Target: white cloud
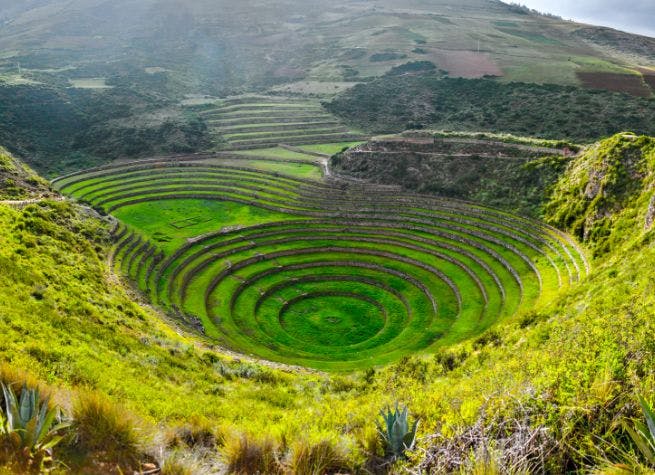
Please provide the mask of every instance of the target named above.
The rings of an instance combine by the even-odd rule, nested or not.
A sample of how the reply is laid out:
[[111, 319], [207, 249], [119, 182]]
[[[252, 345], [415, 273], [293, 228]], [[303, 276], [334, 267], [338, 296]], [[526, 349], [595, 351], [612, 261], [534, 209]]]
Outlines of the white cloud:
[[541, 11], [555, 14], [565, 18], [587, 23], [609, 26], [623, 30], [655, 37], [655, 2], [650, 0], [519, 0], [516, 2]]

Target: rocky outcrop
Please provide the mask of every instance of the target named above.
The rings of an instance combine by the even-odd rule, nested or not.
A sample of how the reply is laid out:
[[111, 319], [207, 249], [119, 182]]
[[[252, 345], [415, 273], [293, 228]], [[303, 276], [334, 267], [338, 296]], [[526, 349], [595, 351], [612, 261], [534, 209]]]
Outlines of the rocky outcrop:
[[649, 206], [646, 214], [645, 223], [645, 228], [646, 230], [650, 230], [655, 222], [655, 194], [654, 194], [649, 204]]

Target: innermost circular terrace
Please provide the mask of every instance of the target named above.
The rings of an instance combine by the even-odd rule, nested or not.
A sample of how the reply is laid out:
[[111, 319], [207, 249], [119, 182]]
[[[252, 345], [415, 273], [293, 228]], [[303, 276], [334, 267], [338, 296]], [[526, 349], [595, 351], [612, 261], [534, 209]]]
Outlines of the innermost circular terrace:
[[339, 292], [317, 292], [300, 296], [287, 302], [280, 311], [279, 320], [281, 326], [289, 334], [300, 341], [329, 347], [338, 346], [345, 346], [363, 342], [378, 334], [384, 327], [387, 319], [386, 310], [383, 306], [372, 299], [355, 293]]

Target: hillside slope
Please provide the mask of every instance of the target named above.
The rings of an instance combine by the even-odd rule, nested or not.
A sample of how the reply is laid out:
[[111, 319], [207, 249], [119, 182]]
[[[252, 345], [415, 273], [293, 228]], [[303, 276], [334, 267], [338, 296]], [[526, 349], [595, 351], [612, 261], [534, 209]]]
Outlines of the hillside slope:
[[[362, 374], [328, 376], [287, 369], [277, 370], [234, 359], [206, 346], [198, 337], [184, 336], [171, 322], [134, 302], [126, 289], [106, 269], [108, 226], [70, 203], [46, 202], [17, 211], [0, 203], [0, 358], [15, 374], [21, 369], [59, 388], [64, 405], [80, 391], [92, 389], [144, 418], [142, 435], [180, 425], [207, 427], [217, 436], [202, 453], [194, 442], [158, 442], [149, 452], [166, 453], [170, 445], [202, 455], [203, 464], [232, 463], [246, 449], [236, 443], [244, 431], [253, 450], [250, 467], [263, 467], [264, 460], [279, 459], [287, 473], [305, 473], [298, 454], [311, 447], [333, 447], [332, 469], [362, 473], [365, 467], [383, 471], [400, 470], [400, 464], [438, 473], [494, 466], [538, 472], [586, 471], [610, 462], [640, 463], [619, 426], [626, 417], [639, 415], [634, 394], [643, 394], [651, 401], [655, 390], [655, 359], [652, 345], [654, 296], [651, 270], [655, 262], [652, 229], [644, 226], [653, 192], [648, 185], [654, 170], [650, 152], [653, 139], [619, 136], [597, 145], [572, 163], [560, 180], [549, 215], [554, 219], [569, 206], [592, 213], [601, 208], [612, 221], [603, 258], [592, 262], [593, 274], [556, 300], [496, 327], [480, 338], [430, 356], [416, 356]], [[384, 468], [373, 422], [379, 409], [398, 400], [408, 404], [413, 415], [420, 417], [419, 448], [408, 461]], [[594, 176], [595, 157], [612, 157], [610, 169], [629, 169], [639, 162], [644, 184], [616, 196], [617, 207], [588, 206], [589, 198], [580, 192], [581, 175]], [[63, 449], [54, 451], [71, 467], [90, 466], [111, 454], [87, 453], [70, 458]], [[605, 185], [606, 200], [618, 189]], [[583, 236], [593, 246], [594, 234]], [[558, 196], [568, 196], [567, 202], [557, 203]]]
[[347, 150], [333, 157], [331, 163], [335, 172], [358, 179], [386, 185], [400, 185], [407, 190], [470, 201], [501, 208], [511, 212], [539, 217], [541, 205], [546, 201], [545, 191], [556, 182], [577, 149], [575, 145], [564, 142], [525, 139], [517, 137], [488, 134], [444, 133], [425, 131], [416, 131], [394, 136], [377, 137], [367, 143]]
[[567, 86], [514, 83], [507, 84], [487, 79], [463, 79], [442, 77], [426, 74], [400, 76], [388, 75], [374, 81], [356, 86], [328, 103], [326, 108], [348, 123], [373, 133], [395, 133], [411, 129], [460, 130], [510, 133], [558, 140], [564, 138], [575, 141], [589, 142], [626, 130], [633, 130], [638, 133], [654, 134], [655, 99], [637, 97], [605, 91], [591, 91]]
[[[338, 142], [339, 135], [366, 132], [399, 132], [411, 127], [500, 132], [590, 141], [627, 129], [652, 135], [652, 98], [655, 85], [655, 59], [650, 55], [653, 39], [622, 32], [573, 23], [494, 0], [409, 0], [341, 0], [329, 3], [312, 0], [286, 0], [281, 2], [222, 0], [117, 0], [38, 0], [0, 3], [0, 142], [46, 176], [87, 168], [120, 158], [138, 158], [160, 154], [202, 152], [261, 139], [279, 139], [280, 124], [259, 122], [243, 130], [215, 125], [217, 117], [205, 117], [189, 104], [220, 104], [220, 99], [289, 95], [301, 101], [331, 100], [345, 91], [330, 107], [349, 126], [349, 133], [334, 116], [323, 126], [301, 122], [294, 143], [311, 135]], [[424, 77], [415, 79], [417, 64]], [[602, 93], [598, 89], [631, 95]], [[317, 134], [304, 133], [311, 127]]]
[[655, 182], [655, 140], [649, 137], [625, 133], [589, 147], [581, 157], [573, 163], [569, 171], [554, 188], [546, 211], [549, 222], [563, 229], [567, 229], [591, 245], [597, 255], [601, 255], [610, 252], [640, 236], [640, 230], [650, 231], [655, 220], [655, 197], [653, 193]]
[[4, 149], [0, 147], [0, 200], [5, 201], [16, 201], [40, 198], [54, 195], [48, 182], [39, 176], [32, 170], [24, 164], [15, 158]]
[[[17, 81], [22, 77], [37, 81], [54, 77], [79, 83], [79, 79], [170, 75], [174, 82], [186, 84], [190, 92], [216, 92], [302, 80], [339, 81], [378, 76], [393, 67], [411, 60], [429, 60], [454, 77], [504, 76], [507, 80], [580, 84], [579, 74], [616, 74], [629, 81], [630, 76], [642, 77], [636, 67], [653, 65], [653, 58], [640, 56], [636, 59], [620, 52], [642, 52], [641, 37], [618, 32], [613, 36], [593, 28], [542, 15], [495, 0], [437, 1], [362, 0], [330, 2], [287, 0], [272, 5], [264, 1], [159, 0], [104, 2], [93, 0], [28, 2], [20, 7], [0, 5], [0, 16], [3, 20], [0, 48], [13, 53], [4, 57], [4, 72]], [[85, 82], [87, 88], [102, 83]]]

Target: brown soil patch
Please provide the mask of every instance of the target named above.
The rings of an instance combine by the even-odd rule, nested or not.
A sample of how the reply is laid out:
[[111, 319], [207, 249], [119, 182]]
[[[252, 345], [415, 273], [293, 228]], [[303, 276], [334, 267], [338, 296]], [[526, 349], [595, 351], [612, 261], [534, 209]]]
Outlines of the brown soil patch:
[[577, 72], [577, 76], [585, 87], [593, 89], [603, 89], [611, 91], [627, 93], [639, 97], [650, 97], [652, 93], [650, 89], [644, 84], [644, 78], [638, 75], [634, 75], [614, 73], [588, 72]]
[[273, 76], [277, 78], [281, 78], [300, 79], [305, 76], [305, 71], [301, 69], [289, 67], [280, 67], [274, 71]]
[[479, 78], [486, 75], [495, 76], [503, 76], [503, 72], [488, 54], [462, 50], [458, 51], [438, 50], [431, 50], [430, 55], [431, 59], [436, 65], [440, 69], [448, 71], [451, 77], [474, 78]]
[[655, 92], [655, 69], [639, 68], [639, 71], [643, 74], [644, 80], [653, 91], [654, 94]]

